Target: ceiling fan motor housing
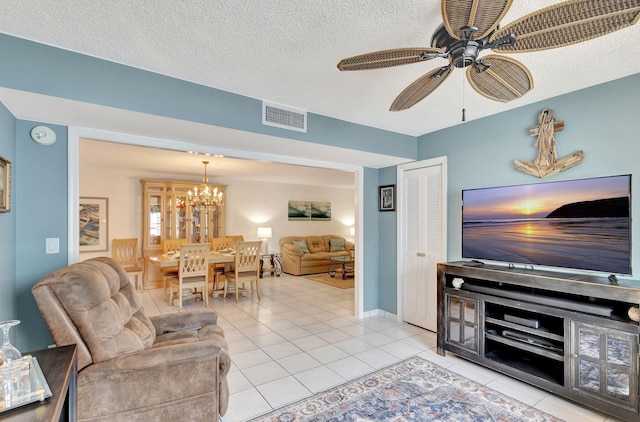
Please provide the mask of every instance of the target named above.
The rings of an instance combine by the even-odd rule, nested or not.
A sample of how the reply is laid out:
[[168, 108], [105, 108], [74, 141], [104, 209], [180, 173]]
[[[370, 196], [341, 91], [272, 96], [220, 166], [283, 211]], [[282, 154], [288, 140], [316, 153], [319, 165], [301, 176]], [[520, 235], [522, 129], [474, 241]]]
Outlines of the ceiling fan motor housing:
[[[487, 43], [489, 36], [479, 40], [465, 39], [458, 40], [452, 37], [447, 31], [444, 25], [440, 24], [434, 32], [431, 41], [431, 46], [435, 48], [440, 48], [449, 53], [450, 64], [457, 68], [463, 68], [475, 63], [483, 46]], [[465, 34], [472, 36], [475, 31], [470, 31]]]

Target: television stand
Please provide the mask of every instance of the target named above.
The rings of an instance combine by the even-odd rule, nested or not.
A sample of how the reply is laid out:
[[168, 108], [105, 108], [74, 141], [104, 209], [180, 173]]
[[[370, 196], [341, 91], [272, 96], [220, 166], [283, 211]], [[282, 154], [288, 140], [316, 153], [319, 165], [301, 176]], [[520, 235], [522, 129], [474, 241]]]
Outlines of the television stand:
[[[613, 285], [608, 278], [549, 271], [509, 267], [490, 264], [471, 266], [464, 262], [438, 264], [438, 321], [437, 352], [444, 356], [446, 351], [569, 399], [628, 421], [638, 421], [640, 417], [639, 367], [640, 329], [638, 322], [631, 319], [640, 303], [640, 281], [618, 279], [618, 285]], [[465, 280], [460, 288], [454, 288], [452, 282], [455, 277]]]

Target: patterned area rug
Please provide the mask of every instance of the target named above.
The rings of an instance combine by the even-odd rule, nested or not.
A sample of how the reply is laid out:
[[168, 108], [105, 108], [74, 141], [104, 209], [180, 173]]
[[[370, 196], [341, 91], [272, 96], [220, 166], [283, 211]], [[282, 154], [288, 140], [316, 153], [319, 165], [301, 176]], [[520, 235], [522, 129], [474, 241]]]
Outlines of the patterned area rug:
[[499, 422], [515, 421], [556, 422], [561, 420], [450, 371], [419, 357], [414, 357], [311, 397], [276, 410], [252, 420], [255, 421], [276, 421], [280, 422], [307, 421], [355, 421], [359, 422], [380, 421], [400, 422], [417, 421], [450, 421]]
[[322, 274], [311, 275], [304, 277], [313, 281], [318, 282], [343, 289], [354, 288], [354, 281], [353, 277], [347, 277], [344, 281], [338, 273], [335, 277], [331, 277], [327, 272]]

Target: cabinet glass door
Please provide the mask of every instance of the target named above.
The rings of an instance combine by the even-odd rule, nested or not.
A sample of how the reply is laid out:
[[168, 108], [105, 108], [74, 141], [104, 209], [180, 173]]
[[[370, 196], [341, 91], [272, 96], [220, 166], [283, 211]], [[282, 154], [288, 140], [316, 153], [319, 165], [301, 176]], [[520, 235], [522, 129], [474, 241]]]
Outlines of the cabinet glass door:
[[174, 195], [175, 209], [175, 221], [174, 223], [175, 229], [173, 233], [174, 239], [187, 239], [187, 208], [188, 206], [186, 202], [187, 200], [186, 196], [182, 195]]
[[196, 207], [192, 207], [191, 224], [191, 233], [189, 243], [201, 243], [201, 239], [203, 209], [205, 208], [199, 205], [194, 206]]
[[635, 409], [638, 404], [638, 334], [572, 321], [572, 388], [618, 403], [622, 402]]
[[478, 353], [479, 348], [478, 333], [478, 301], [473, 299], [446, 294], [446, 322], [447, 326], [446, 337], [446, 342]]
[[159, 194], [150, 194], [148, 203], [149, 207], [149, 245], [162, 245], [162, 217], [163, 195]]

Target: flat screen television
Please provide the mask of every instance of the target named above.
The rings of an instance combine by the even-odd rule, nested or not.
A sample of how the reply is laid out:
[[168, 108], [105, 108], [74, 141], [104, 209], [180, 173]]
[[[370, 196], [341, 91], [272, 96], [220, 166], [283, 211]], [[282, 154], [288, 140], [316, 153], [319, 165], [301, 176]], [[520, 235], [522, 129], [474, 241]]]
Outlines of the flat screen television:
[[557, 267], [624, 275], [631, 275], [631, 233], [630, 228], [631, 174], [576, 180], [462, 190], [462, 255], [463, 259], [499, 261], [505, 263]]

